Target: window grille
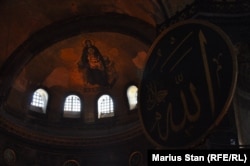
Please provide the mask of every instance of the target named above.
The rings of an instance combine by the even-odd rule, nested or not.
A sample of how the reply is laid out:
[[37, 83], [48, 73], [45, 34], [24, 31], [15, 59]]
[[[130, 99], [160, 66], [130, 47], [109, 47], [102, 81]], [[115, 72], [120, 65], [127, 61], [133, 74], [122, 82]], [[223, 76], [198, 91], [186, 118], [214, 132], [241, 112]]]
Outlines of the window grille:
[[48, 93], [43, 89], [37, 89], [33, 94], [31, 105], [31, 109], [34, 111], [41, 112], [45, 113], [46, 111], [47, 104], [48, 100]]
[[68, 111], [79, 112], [81, 111], [81, 105], [80, 98], [78, 96], [74, 95], [71, 95], [67, 97], [65, 101], [64, 107], [64, 111]]
[[115, 116], [114, 115], [114, 106], [112, 98], [108, 95], [102, 95], [98, 100], [98, 118], [102, 118]]
[[66, 97], [64, 105], [64, 111], [63, 116], [69, 118], [78, 118], [80, 117], [81, 107], [81, 102], [79, 97], [75, 95], [70, 95]]

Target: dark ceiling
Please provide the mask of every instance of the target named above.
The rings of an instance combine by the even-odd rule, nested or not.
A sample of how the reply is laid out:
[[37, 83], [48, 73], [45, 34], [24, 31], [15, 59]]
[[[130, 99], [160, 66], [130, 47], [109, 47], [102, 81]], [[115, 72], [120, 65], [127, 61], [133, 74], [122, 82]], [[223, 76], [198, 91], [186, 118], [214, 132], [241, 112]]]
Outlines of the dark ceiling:
[[[137, 111], [129, 112], [126, 95], [126, 88], [130, 85], [135, 85], [139, 87], [145, 65], [149, 57], [148, 52], [155, 39], [162, 31], [174, 23], [189, 19], [199, 19], [208, 21], [215, 24], [225, 31], [231, 39], [236, 53], [243, 52], [245, 47], [249, 42], [249, 2], [245, 0], [238, 2], [234, 0], [214, 0], [210, 1], [188, 0], [136, 0], [109, 0], [101, 1], [79, 0], [39, 0], [35, 1], [29, 0], [18, 1], [14, 0], [1, 0], [0, 5], [0, 98], [1, 105], [0, 127], [4, 134], [0, 136], [0, 149], [3, 153], [7, 149], [14, 150], [19, 156], [16, 163], [23, 164], [38, 164], [42, 161], [56, 165], [61, 165], [67, 161], [76, 160], [82, 163], [99, 163], [94, 158], [103, 153], [107, 153], [108, 158], [101, 157], [100, 161], [115, 163], [128, 163], [127, 159], [135, 154], [146, 155], [145, 147], [150, 149], [155, 147], [144, 135]], [[104, 57], [112, 66], [108, 87], [99, 86], [102, 83], [90, 84], [79, 67], [84, 46], [85, 40], [90, 40], [100, 51]], [[65, 96], [71, 93], [77, 94], [82, 97], [86, 111], [82, 114], [81, 118], [76, 120], [62, 118], [62, 107]], [[117, 110], [115, 118], [101, 121], [96, 118], [96, 107], [94, 103], [101, 93], [107, 93], [114, 96]], [[47, 115], [42, 115], [30, 113], [29, 106], [33, 92], [41, 87], [48, 91], [50, 98]], [[231, 123], [232, 114], [226, 123]], [[7, 161], [1, 156], [0, 162]], [[24, 157], [25, 152], [32, 157]], [[108, 147], [113, 146], [112, 151]]]

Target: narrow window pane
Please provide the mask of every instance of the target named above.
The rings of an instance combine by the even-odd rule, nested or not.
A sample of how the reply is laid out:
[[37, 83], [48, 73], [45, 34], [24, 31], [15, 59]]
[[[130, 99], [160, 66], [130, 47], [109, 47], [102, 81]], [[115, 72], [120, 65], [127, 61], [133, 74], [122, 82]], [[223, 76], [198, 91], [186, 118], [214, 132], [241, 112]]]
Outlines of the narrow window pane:
[[64, 105], [64, 111], [63, 116], [69, 118], [78, 118], [80, 117], [81, 107], [81, 102], [79, 97], [75, 95], [68, 95], [70, 96], [66, 97]]
[[43, 108], [42, 107], [44, 106], [44, 102], [40, 93], [36, 91], [33, 95], [33, 99], [31, 105], [39, 107]]
[[112, 98], [108, 95], [102, 95], [98, 100], [98, 118], [110, 117], [114, 116], [114, 106]]
[[81, 110], [81, 105], [80, 98], [78, 96], [74, 95], [71, 95], [67, 97], [64, 104], [64, 111], [80, 112]]
[[137, 106], [137, 102], [138, 102], [137, 98], [138, 94], [138, 88], [135, 86], [134, 85], [130, 86], [127, 90], [127, 94], [129, 105], [129, 109], [132, 110], [136, 108]]
[[[48, 95], [46, 91], [42, 89], [37, 89], [34, 93], [32, 99], [31, 106], [34, 106], [30, 108], [32, 108], [32, 110], [40, 112], [42, 111], [44, 114], [46, 111], [46, 110], [48, 99]], [[36, 108], [40, 108], [41, 111], [40, 111]]]

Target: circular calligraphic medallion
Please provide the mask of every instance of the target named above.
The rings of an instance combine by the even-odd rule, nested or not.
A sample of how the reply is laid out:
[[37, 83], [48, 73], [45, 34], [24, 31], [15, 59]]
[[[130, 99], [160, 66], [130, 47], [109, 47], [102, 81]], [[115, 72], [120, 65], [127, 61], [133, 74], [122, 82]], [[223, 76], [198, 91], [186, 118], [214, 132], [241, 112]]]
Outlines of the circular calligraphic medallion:
[[140, 152], [138, 151], [136, 151], [132, 153], [129, 158], [129, 166], [139, 166], [143, 165], [143, 154]]
[[4, 156], [3, 155], [4, 160], [7, 165], [15, 165], [16, 159], [16, 155], [15, 151], [9, 148], [5, 149], [3, 154]]
[[188, 148], [193, 147], [201, 142], [205, 137], [222, 119], [230, 105], [236, 84], [237, 63], [236, 58], [232, 51], [232, 45], [229, 38], [219, 27], [207, 22], [196, 20], [189, 20], [172, 26], [161, 33], [155, 41], [149, 51], [149, 57], [145, 67], [140, 87], [139, 96], [140, 109], [139, 114], [146, 134], [152, 142], [161, 147], [166, 148]]
[[77, 162], [79, 161], [73, 160], [68, 160], [64, 162], [63, 166], [79, 166], [81, 165]]

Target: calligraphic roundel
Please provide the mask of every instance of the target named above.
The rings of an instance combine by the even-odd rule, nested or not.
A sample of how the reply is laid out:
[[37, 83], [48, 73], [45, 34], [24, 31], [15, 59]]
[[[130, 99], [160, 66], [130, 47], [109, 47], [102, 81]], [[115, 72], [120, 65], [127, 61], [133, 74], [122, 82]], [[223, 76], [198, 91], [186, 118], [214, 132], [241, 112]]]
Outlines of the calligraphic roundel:
[[232, 51], [232, 45], [229, 38], [219, 27], [207, 22], [196, 20], [191, 20], [173, 25], [161, 33], [154, 42], [149, 51], [149, 57], [144, 70], [139, 93], [139, 101], [140, 105], [139, 114], [146, 134], [152, 142], [161, 147], [166, 148], [190, 148], [200, 143], [206, 136], [222, 119], [229, 107], [235, 89], [236, 81], [237, 66], [236, 58]]

